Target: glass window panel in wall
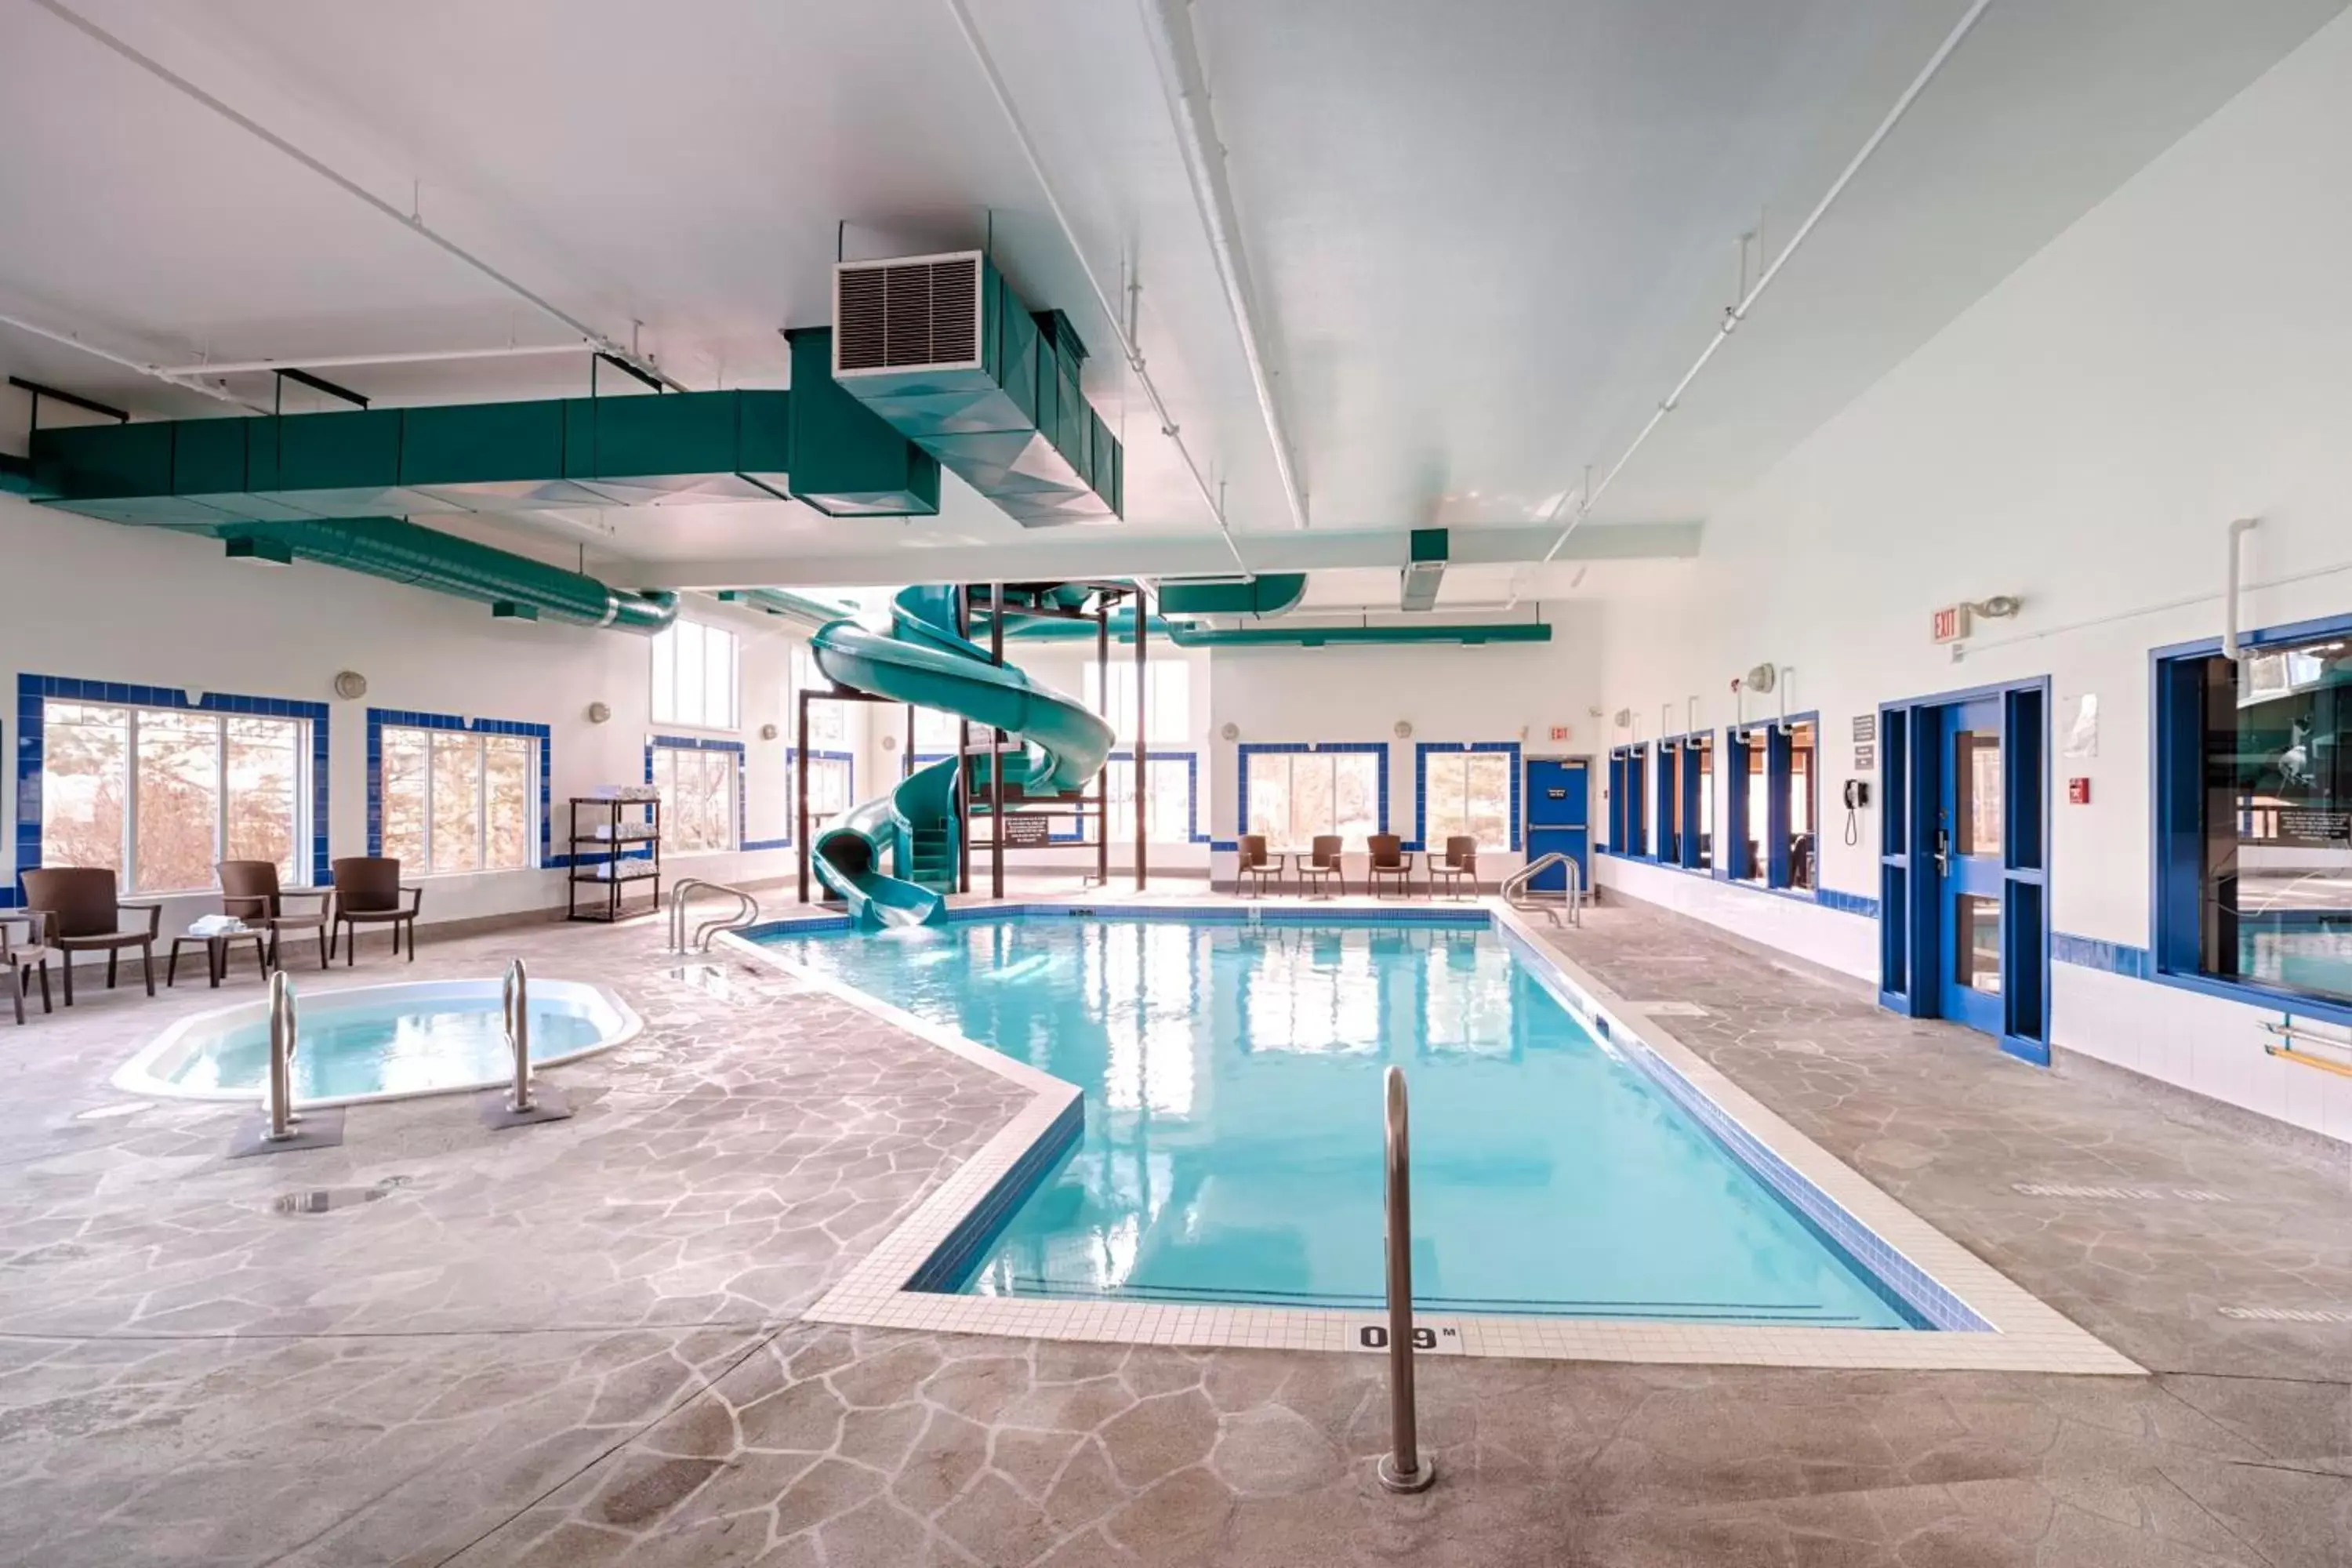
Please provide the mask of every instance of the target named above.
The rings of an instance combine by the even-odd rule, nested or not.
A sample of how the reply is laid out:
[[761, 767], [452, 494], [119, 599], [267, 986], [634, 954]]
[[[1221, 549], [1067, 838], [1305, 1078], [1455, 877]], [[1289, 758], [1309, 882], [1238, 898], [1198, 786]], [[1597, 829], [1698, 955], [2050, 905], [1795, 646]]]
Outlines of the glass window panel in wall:
[[110, 868], [121, 877], [128, 870], [123, 858], [130, 805], [131, 712], [123, 708], [51, 701], [45, 705], [40, 807], [45, 863], [55, 866]]
[[1814, 723], [1808, 720], [1792, 724], [1790, 737], [1789, 805], [1790, 840], [1790, 886], [1810, 889], [1817, 885], [1818, 837], [1816, 828], [1815, 773], [1816, 742]]
[[1715, 774], [1715, 751], [1711, 737], [1704, 737], [1691, 743], [1693, 748], [1686, 753], [1686, 765], [1695, 765], [1698, 774], [1696, 816], [1690, 827], [1697, 837], [1695, 865], [1701, 868], [1711, 868], [1714, 864]]
[[838, 758], [813, 758], [809, 763], [810, 810], [813, 817], [821, 816], [829, 817], [847, 810], [852, 803], [852, 764], [848, 760]]
[[226, 826], [225, 858], [268, 861], [277, 866], [282, 885], [297, 885], [308, 880], [296, 856], [300, 817], [301, 744], [305, 739], [299, 726], [270, 719], [228, 716], [224, 720]]
[[739, 721], [738, 696], [740, 641], [731, 630], [680, 619], [651, 639], [652, 717], [656, 723], [717, 729], [735, 729]]
[[1770, 793], [1768, 773], [1768, 734], [1759, 729], [1747, 734], [1742, 748], [1745, 759], [1747, 800], [1745, 830], [1747, 853], [1744, 879], [1761, 883], [1766, 879], [1769, 868]]
[[221, 807], [220, 775], [222, 754], [219, 715], [177, 710], [142, 710], [135, 711], [136, 750], [133, 887], [147, 891], [184, 890], [214, 885]]
[[529, 737], [491, 735], [482, 737], [485, 757], [485, 789], [487, 808], [485, 865], [489, 869], [521, 869], [533, 864], [539, 810], [536, 741]]
[[404, 869], [417, 875], [431, 872], [427, 849], [427, 763], [430, 733], [422, 730], [384, 728], [380, 738], [382, 817], [381, 853], [402, 861]]
[[2352, 635], [2341, 634], [2253, 653], [2239, 672], [2219, 657], [2205, 660], [2200, 921], [2200, 969], [2214, 978], [2246, 981], [2339, 1003], [2352, 1003]]
[[483, 759], [479, 737], [463, 731], [431, 731], [428, 863], [435, 874], [472, 872], [483, 868]]

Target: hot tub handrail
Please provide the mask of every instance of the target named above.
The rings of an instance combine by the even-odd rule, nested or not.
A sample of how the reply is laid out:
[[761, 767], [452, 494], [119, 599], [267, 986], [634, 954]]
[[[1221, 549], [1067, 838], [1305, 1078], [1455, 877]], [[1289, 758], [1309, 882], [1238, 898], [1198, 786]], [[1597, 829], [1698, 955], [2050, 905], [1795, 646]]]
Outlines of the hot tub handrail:
[[[682, 955], [706, 952], [711, 937], [719, 931], [742, 930], [757, 921], [759, 914], [758, 898], [739, 887], [698, 879], [684, 879], [673, 885], [669, 920], [669, 952]], [[720, 919], [704, 921], [696, 927], [689, 942], [686, 919], [688, 898], [699, 889], [733, 897], [739, 903], [734, 912]]]
[[299, 1039], [299, 1019], [295, 989], [289, 976], [281, 969], [271, 974], [268, 996], [268, 1054], [264, 1088], [264, 1112], [268, 1122], [263, 1135], [271, 1142], [282, 1142], [296, 1136], [294, 1124], [300, 1120], [294, 1110], [293, 1064]]
[[522, 958], [511, 959], [502, 984], [501, 1002], [504, 1029], [512, 1058], [512, 1089], [507, 1103], [509, 1110], [523, 1113], [536, 1109], [532, 1097], [527, 964]]

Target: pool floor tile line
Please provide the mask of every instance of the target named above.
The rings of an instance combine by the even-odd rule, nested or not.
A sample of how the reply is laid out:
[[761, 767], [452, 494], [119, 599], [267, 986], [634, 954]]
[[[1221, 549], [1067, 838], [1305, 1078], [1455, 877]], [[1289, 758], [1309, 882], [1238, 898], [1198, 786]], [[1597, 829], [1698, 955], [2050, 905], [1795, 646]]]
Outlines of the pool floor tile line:
[[[1990, 1324], [1990, 1331], [1909, 1331], [1555, 1318], [1415, 1316], [1469, 1355], [1571, 1361], [1641, 1361], [1792, 1367], [1829, 1365], [1890, 1370], [2026, 1371], [2128, 1377], [2144, 1370], [1937, 1231], [1746, 1094], [1649, 1015], [1641, 1015], [1545, 941], [1535, 927], [1500, 900], [1433, 905], [1360, 900], [1331, 900], [1350, 915], [1432, 913], [1454, 922], [1475, 911], [1511, 936], [1577, 1014], [1607, 1019], [1611, 1035], [1654, 1052], [1736, 1124]], [[1367, 1350], [1363, 1330], [1382, 1321], [1373, 1310], [1265, 1307], [1244, 1328], [1222, 1306], [957, 1295], [907, 1288], [971, 1215], [1002, 1191], [1081, 1093], [1076, 1087], [730, 932], [719, 938], [730, 950], [777, 968], [935, 1046], [1028, 1088], [1035, 1097], [947, 1178], [908, 1217], [803, 1314], [808, 1321], [1088, 1342], [1179, 1344], [1207, 1349], [1267, 1345], [1335, 1352]], [[1081, 911], [1112, 920], [1140, 901], [1104, 897], [980, 904], [973, 919]], [[1155, 913], [1199, 906], [1229, 920], [1233, 900], [1202, 903], [1196, 896], [1149, 900]], [[1296, 900], [1286, 909], [1318, 911], [1325, 901]], [[787, 930], [804, 923], [787, 919], [757, 929]]]

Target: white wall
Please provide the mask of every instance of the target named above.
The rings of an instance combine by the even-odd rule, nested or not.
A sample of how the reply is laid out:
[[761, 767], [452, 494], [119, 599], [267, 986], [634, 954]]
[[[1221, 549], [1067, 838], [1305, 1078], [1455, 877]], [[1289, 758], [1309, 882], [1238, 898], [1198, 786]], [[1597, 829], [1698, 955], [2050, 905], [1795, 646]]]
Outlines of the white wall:
[[[1539, 644], [1370, 646], [1309, 648], [1213, 648], [1209, 755], [1214, 759], [1210, 816], [1215, 839], [1230, 843], [1239, 832], [1238, 747], [1254, 742], [1381, 742], [1389, 749], [1390, 832], [1413, 838], [1416, 746], [1426, 742], [1519, 742], [1525, 756], [1605, 756], [1606, 739], [1591, 712], [1601, 694], [1601, 612], [1589, 605], [1544, 605], [1553, 639]], [[1500, 847], [1481, 857], [1481, 877], [1491, 883], [1519, 865], [1522, 856]], [[1228, 850], [1215, 856], [1217, 878], [1231, 878], [1235, 856]], [[1553, 725], [1569, 727], [1570, 739], [1555, 744], [1548, 737]], [[1400, 721], [1412, 726], [1408, 739], [1394, 734]], [[1239, 731], [1234, 742], [1222, 738], [1227, 723]], [[1360, 869], [1360, 856], [1349, 860], [1351, 877]]]
[[[485, 606], [323, 566], [227, 562], [218, 542], [56, 513], [0, 495], [0, 683], [10, 765], [0, 771], [8, 824], [16, 822], [17, 675], [30, 673], [324, 702], [330, 704], [330, 854], [366, 853], [365, 710], [373, 706], [549, 724], [554, 853], [564, 854], [567, 797], [604, 783], [641, 782], [650, 721], [649, 642], [633, 634], [494, 620]], [[759, 724], [781, 717], [789, 636], [782, 621], [725, 614], [746, 638], [740, 738], [747, 743], [748, 841], [785, 835], [784, 741], [761, 742]], [[561, 907], [566, 872], [547, 869], [430, 878], [423, 908], [427, 922]], [[782, 876], [793, 867], [791, 851], [666, 858], [665, 871], [734, 881]], [[335, 700], [330, 683], [344, 668], [366, 675], [370, 691], [357, 702]], [[216, 904], [203, 897], [171, 900], [163, 921], [168, 932]], [[0, 846], [0, 884], [15, 886], [14, 830]], [[585, 711], [596, 700], [612, 708], [608, 723], [590, 724]]]
[[[2259, 514], [2250, 553], [2249, 626], [2352, 612], [2352, 321], [2341, 305], [2352, 247], [2352, 17], [2336, 22], [2094, 211], [1708, 521], [1705, 552], [1687, 590], [1608, 620], [1605, 705], [1644, 711], [1653, 735], [1661, 702], [1702, 693], [1708, 724], [1729, 721], [1728, 679], [1761, 661], [1794, 667], [1793, 707], [1822, 715], [1823, 885], [1875, 897], [1876, 812], [1853, 848], [1843, 844], [1837, 785], [1853, 773], [1849, 721], [1885, 701], [2047, 674], [2062, 724], [2079, 695], [2098, 697], [2103, 725], [2095, 759], [2059, 759], [2051, 877], [2056, 931], [2145, 947], [2149, 942], [2149, 649], [2219, 633], [2225, 522]], [[2054, 979], [2054, 1042], [2336, 1136], [2352, 1138], [2352, 1084], [2264, 1057], [2256, 1010], [2062, 965]], [[2016, 621], [1989, 624], [1960, 663], [1928, 641], [1932, 607], [2002, 593], [2025, 600]], [[1748, 933], [1869, 973], [1869, 921], [1836, 915], [1851, 928]], [[1723, 888], [1689, 900], [1691, 912], [1733, 926], [1769, 895]], [[2169, 1021], [2196, 1033], [2204, 1065], [2153, 1038]], [[1667, 873], [1617, 867], [1603, 874], [1632, 891]], [[2064, 777], [2090, 778], [2092, 804], [2065, 805]]]

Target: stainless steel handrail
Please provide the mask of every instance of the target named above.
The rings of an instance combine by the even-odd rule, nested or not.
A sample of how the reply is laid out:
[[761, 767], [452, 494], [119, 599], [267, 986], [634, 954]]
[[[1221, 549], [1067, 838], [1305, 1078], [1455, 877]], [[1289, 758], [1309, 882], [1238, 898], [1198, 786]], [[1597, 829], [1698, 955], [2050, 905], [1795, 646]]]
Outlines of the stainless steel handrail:
[[1537, 858], [1506, 879], [1497, 891], [1508, 905], [1522, 910], [1543, 910], [1556, 925], [1559, 915], [1550, 900], [1536, 899], [1528, 893], [1528, 885], [1535, 876], [1556, 865], [1564, 869], [1564, 891], [1561, 905], [1569, 912], [1570, 923], [1580, 927], [1583, 900], [1582, 874], [1579, 861], [1564, 852], [1553, 851]]
[[269, 1046], [264, 1089], [264, 1110], [267, 1124], [263, 1136], [268, 1141], [282, 1142], [297, 1136], [294, 1125], [299, 1119], [293, 1108], [293, 1063], [299, 1038], [299, 1024], [295, 989], [283, 970], [271, 973], [268, 996]]
[[[674, 885], [671, 900], [668, 952], [683, 955], [706, 952], [712, 934], [723, 931], [741, 930], [758, 921], [759, 912], [758, 898], [740, 888], [698, 879], [685, 879]], [[690, 943], [687, 933], [686, 910], [689, 895], [698, 889], [731, 896], [739, 901], [736, 912], [718, 920], [704, 921], [695, 929]]]
[[507, 1102], [509, 1110], [524, 1113], [538, 1109], [532, 1098], [530, 1054], [530, 1028], [527, 965], [520, 956], [510, 961], [502, 987], [502, 1009], [504, 1026], [513, 1063], [511, 1091]]
[[1376, 1473], [1381, 1485], [1391, 1492], [1411, 1493], [1425, 1489], [1435, 1480], [1433, 1462], [1418, 1448], [1412, 1297], [1409, 1133], [1406, 1088], [1402, 1069], [1391, 1065], [1384, 1073], [1384, 1119], [1386, 1147], [1385, 1247], [1391, 1416], [1391, 1449], [1378, 1461]]

